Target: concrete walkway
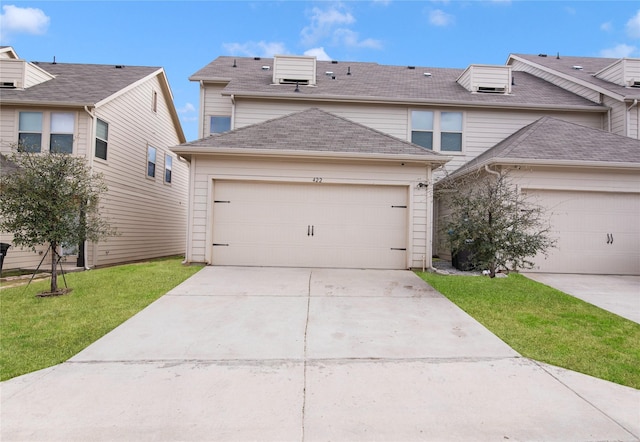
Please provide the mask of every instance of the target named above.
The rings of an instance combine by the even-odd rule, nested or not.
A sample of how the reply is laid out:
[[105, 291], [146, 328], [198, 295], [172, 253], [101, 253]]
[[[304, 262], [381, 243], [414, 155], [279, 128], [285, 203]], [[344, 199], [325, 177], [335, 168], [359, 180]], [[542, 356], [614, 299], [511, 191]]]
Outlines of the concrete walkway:
[[640, 324], [640, 276], [610, 275], [590, 275], [535, 273], [526, 273], [525, 276], [578, 298]]
[[207, 267], [66, 363], [1, 383], [1, 440], [76, 441], [200, 440], [223, 441], [375, 441], [506, 441], [639, 441], [640, 432], [640, 391], [531, 361], [521, 356], [409, 271], [326, 270]]

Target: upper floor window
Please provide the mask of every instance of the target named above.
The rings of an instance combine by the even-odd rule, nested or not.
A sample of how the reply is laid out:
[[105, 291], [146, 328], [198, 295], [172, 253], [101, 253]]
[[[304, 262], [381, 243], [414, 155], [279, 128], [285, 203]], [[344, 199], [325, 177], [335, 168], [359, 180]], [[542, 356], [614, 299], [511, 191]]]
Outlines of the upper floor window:
[[18, 143], [24, 151], [37, 153], [48, 150], [54, 153], [72, 153], [74, 143], [76, 114], [72, 112], [36, 112], [28, 111], [26, 112], [19, 112], [18, 121]]
[[100, 119], [97, 119], [96, 131], [95, 150], [95, 156], [104, 160], [108, 159], [107, 158], [108, 138], [108, 124]]
[[75, 119], [75, 115], [72, 113], [65, 113], [51, 112], [50, 131], [50, 151], [57, 153], [73, 153], [73, 143]]
[[154, 178], [155, 178], [156, 162], [156, 157], [157, 151], [155, 147], [149, 146], [148, 145], [147, 154], [147, 177]]
[[19, 133], [18, 142], [21, 149], [27, 152], [41, 152], [42, 144], [43, 112], [20, 112], [19, 117]]
[[462, 152], [462, 112], [442, 112], [440, 125], [441, 133], [441, 143], [440, 150], [450, 152]]
[[428, 149], [433, 150], [433, 140], [434, 118], [434, 112], [430, 111], [412, 111], [411, 116], [412, 129], [411, 136], [411, 142], [419, 145]]
[[165, 158], [165, 170], [164, 179], [165, 183], [171, 183], [172, 177], [172, 157], [166, 153]]
[[447, 112], [419, 111], [415, 110], [411, 112], [411, 142], [430, 150], [448, 152], [462, 152], [463, 116], [462, 112]]
[[212, 116], [210, 120], [210, 133], [220, 133], [229, 131], [231, 127], [231, 116]]

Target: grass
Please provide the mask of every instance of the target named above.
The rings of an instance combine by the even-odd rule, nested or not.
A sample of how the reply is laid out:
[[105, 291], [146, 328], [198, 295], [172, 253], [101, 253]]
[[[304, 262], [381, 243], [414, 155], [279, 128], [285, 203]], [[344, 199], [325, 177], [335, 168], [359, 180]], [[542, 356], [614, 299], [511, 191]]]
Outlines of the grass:
[[640, 324], [633, 322], [518, 274], [510, 274], [508, 278], [498, 278], [446, 275], [418, 272], [419, 276], [473, 317], [525, 357], [635, 388], [640, 390]]
[[[0, 380], [4, 380], [63, 362], [138, 312], [168, 291], [198, 271], [202, 267], [181, 265], [181, 258], [170, 258], [105, 268], [76, 273], [66, 274], [67, 281], [72, 293], [57, 297], [39, 298], [34, 295], [49, 290], [49, 279], [34, 282], [28, 287], [21, 286], [0, 290]], [[63, 280], [59, 277], [59, 284], [63, 286]]]

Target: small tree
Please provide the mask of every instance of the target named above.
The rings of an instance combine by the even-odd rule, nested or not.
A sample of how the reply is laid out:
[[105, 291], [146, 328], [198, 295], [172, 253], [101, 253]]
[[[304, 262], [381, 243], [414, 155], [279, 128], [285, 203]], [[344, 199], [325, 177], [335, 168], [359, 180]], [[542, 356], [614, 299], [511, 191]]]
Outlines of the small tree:
[[544, 208], [529, 201], [510, 183], [507, 174], [483, 175], [477, 173], [458, 180], [446, 180], [440, 187], [440, 195], [447, 201], [450, 212], [444, 227], [454, 254], [463, 251], [467, 252], [471, 263], [474, 267], [488, 270], [491, 277], [495, 277], [496, 270], [503, 269], [531, 268], [534, 264], [531, 260], [537, 253], [544, 253], [555, 244], [555, 240], [549, 237], [550, 227]]
[[51, 293], [58, 293], [57, 276], [58, 248], [64, 244], [80, 244], [86, 240], [95, 241], [112, 235], [116, 232], [99, 213], [99, 198], [107, 189], [101, 175], [92, 173], [84, 158], [58, 153], [45, 154], [25, 152], [18, 149], [7, 158], [15, 165], [10, 172], [0, 174], [0, 231], [13, 233], [13, 244], [34, 249], [36, 245], [49, 244], [51, 252]]

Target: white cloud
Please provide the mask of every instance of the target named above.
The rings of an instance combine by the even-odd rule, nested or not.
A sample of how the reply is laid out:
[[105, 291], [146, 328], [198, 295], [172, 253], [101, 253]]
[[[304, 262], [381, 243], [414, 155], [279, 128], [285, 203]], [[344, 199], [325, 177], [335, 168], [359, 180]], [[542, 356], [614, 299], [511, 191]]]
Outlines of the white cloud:
[[305, 45], [311, 45], [315, 44], [320, 40], [330, 35], [336, 26], [340, 26], [349, 25], [355, 23], [355, 19], [351, 13], [342, 10], [343, 8], [339, 4], [323, 10], [315, 6], [311, 11], [311, 23], [302, 29], [301, 33], [302, 37], [302, 43]]
[[444, 10], [436, 9], [429, 12], [429, 21], [432, 25], [437, 26], [448, 26], [454, 22], [454, 16], [443, 11]]
[[177, 108], [177, 112], [180, 114], [184, 114], [191, 113], [196, 111], [195, 106], [188, 102], [182, 107], [181, 108]]
[[612, 48], [604, 49], [600, 51], [600, 56], [608, 58], [623, 58], [632, 56], [637, 50], [636, 46], [632, 46], [624, 44], [620, 44]]
[[600, 24], [600, 28], [601, 30], [607, 32], [611, 31], [613, 29], [613, 25], [611, 21]]
[[639, 9], [635, 16], [632, 17], [626, 24], [626, 31], [628, 36], [632, 38], [640, 38], [640, 11]]
[[306, 51], [304, 53], [305, 56], [315, 56], [318, 60], [325, 61], [329, 61], [333, 59], [325, 52], [324, 47], [316, 47], [318, 48], [313, 48]]
[[267, 42], [263, 41], [255, 42], [250, 41], [245, 43], [227, 43], [223, 44], [224, 49], [231, 55], [245, 56], [250, 57], [260, 56], [263, 57], [272, 57], [277, 54], [288, 54], [285, 44], [281, 42]]
[[4, 5], [2, 8], [3, 12], [0, 16], [0, 37], [4, 39], [10, 34], [21, 33], [40, 35], [44, 34], [47, 30], [51, 19], [40, 9], [32, 8], [23, 8], [12, 5]]
[[342, 28], [334, 30], [333, 41], [334, 45], [342, 45], [348, 47], [354, 48], [358, 48], [381, 49], [383, 44], [378, 40], [373, 39], [369, 38], [368, 39], [360, 40], [358, 33], [349, 29]]

